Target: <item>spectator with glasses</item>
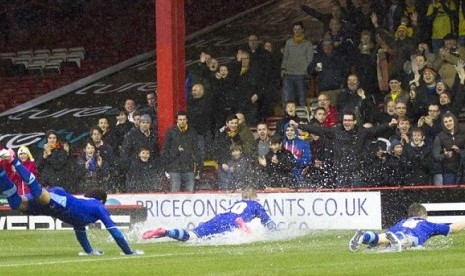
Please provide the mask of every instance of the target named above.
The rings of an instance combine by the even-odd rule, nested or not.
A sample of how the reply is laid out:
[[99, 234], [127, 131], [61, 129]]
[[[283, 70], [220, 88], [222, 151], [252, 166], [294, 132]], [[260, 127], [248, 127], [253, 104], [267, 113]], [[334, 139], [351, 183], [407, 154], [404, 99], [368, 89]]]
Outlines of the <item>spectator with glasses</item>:
[[334, 169], [338, 172], [336, 176], [336, 186], [341, 187], [350, 185], [355, 187], [367, 185], [366, 179], [362, 173], [363, 172], [364, 154], [366, 150], [366, 145], [368, 141], [389, 128], [397, 125], [397, 120], [393, 119], [388, 123], [383, 124], [370, 128], [366, 128], [359, 126], [354, 112], [346, 111], [342, 115], [343, 120], [342, 124], [332, 128], [328, 128], [309, 124], [307, 125], [299, 124], [291, 119], [290, 123], [292, 126], [297, 127], [305, 131], [327, 138], [337, 145], [334, 149]]
[[326, 117], [322, 124], [323, 125], [328, 127], [332, 127], [338, 123], [339, 119], [337, 115], [337, 111], [335, 107], [335, 106], [332, 105], [332, 102], [328, 95], [322, 94], [321, 93], [318, 97], [318, 107], [323, 107], [326, 112]]

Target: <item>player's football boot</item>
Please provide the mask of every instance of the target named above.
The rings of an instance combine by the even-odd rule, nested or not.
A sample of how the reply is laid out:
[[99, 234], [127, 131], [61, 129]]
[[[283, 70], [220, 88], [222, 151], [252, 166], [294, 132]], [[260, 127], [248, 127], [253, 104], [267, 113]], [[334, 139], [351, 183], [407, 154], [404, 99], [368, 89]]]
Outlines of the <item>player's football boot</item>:
[[349, 242], [349, 250], [354, 252], [358, 250], [359, 249], [361, 244], [362, 244], [363, 239], [364, 231], [360, 230], [357, 230], [356, 232]]
[[0, 160], [4, 160], [9, 162], [13, 162], [12, 161], [15, 155], [15, 153], [12, 149], [8, 149], [4, 148], [5, 149], [0, 150]]
[[402, 244], [400, 240], [394, 233], [390, 232], [386, 232], [386, 238], [389, 240], [391, 249], [394, 251], [400, 252], [402, 249]]
[[163, 228], [158, 228], [154, 230], [149, 230], [143, 233], [143, 234], [142, 238], [146, 240], [149, 239], [156, 238], [160, 238], [166, 236], [166, 230]]
[[235, 222], [238, 227], [238, 229], [248, 235], [250, 235], [252, 233], [250, 228], [249, 227], [241, 217], [240, 217], [236, 219]]

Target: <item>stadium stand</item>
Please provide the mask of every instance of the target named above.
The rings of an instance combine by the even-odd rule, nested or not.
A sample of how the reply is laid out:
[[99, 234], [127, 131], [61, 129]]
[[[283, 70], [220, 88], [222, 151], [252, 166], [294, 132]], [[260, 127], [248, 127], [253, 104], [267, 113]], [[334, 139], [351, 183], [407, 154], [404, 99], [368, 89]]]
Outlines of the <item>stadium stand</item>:
[[[0, 76], [20, 79], [26, 75], [32, 74], [40, 76], [30, 88], [41, 83], [43, 78], [47, 79], [50, 89], [65, 85], [81, 77], [92, 74], [136, 55], [152, 51], [155, 45], [154, 30], [154, 1], [133, 1], [125, 0], [114, 2], [86, 1], [32, 1], [8, 1], [3, 4], [3, 11], [10, 22], [11, 27], [8, 31], [8, 42], [1, 48], [0, 59]], [[225, 5], [212, 3], [204, 0], [196, 1], [186, 0], [187, 33], [191, 33], [204, 27], [264, 2], [257, 0]], [[65, 77], [60, 76], [68, 65], [78, 68], [72, 72], [85, 72], [85, 74], [69, 74]], [[3, 81], [0, 84], [0, 91], [11, 87]], [[6, 104], [0, 112], [12, 107]]]

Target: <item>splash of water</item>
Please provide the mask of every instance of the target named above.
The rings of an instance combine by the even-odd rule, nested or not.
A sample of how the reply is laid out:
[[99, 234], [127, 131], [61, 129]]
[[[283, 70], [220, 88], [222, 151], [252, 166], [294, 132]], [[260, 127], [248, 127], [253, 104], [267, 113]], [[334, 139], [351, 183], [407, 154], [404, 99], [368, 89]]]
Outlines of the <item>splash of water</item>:
[[[193, 239], [186, 242], [185, 244], [189, 246], [199, 246], [210, 245], [214, 246], [223, 245], [233, 245], [246, 244], [265, 241], [286, 240], [306, 235], [309, 231], [294, 229], [283, 231], [270, 231], [262, 226], [258, 219], [249, 222], [248, 224], [251, 230], [251, 234], [247, 234], [237, 229], [233, 231], [201, 238]], [[174, 241], [172, 239], [168, 238], [153, 239], [146, 241], [142, 239], [142, 235], [146, 230], [157, 228], [147, 223], [139, 223], [134, 225], [130, 231], [128, 231], [126, 235], [129, 241], [134, 242], [145, 242], [149, 243], [164, 242]]]

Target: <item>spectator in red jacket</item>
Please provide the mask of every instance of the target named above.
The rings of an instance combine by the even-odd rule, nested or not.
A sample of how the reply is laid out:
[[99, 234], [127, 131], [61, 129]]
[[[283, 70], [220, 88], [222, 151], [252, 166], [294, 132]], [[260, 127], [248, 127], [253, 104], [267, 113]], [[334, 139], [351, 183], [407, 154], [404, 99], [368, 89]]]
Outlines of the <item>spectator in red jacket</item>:
[[[35, 175], [37, 175], [36, 163], [28, 147], [23, 145], [24, 146], [20, 146], [17, 152], [18, 158], [26, 169]], [[11, 178], [17, 187], [18, 193], [18, 194], [22, 195], [30, 192], [29, 190], [29, 186], [24, 183], [24, 182], [20, 176], [12, 166], [12, 173]]]
[[336, 108], [332, 105], [331, 106], [331, 101], [328, 95], [322, 94], [318, 96], [318, 107], [323, 107], [326, 111], [326, 118], [322, 124], [324, 126], [328, 127], [332, 127], [338, 123], [339, 121], [337, 114]]

